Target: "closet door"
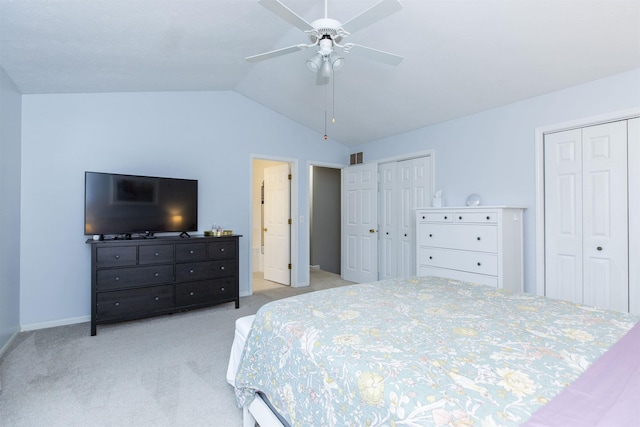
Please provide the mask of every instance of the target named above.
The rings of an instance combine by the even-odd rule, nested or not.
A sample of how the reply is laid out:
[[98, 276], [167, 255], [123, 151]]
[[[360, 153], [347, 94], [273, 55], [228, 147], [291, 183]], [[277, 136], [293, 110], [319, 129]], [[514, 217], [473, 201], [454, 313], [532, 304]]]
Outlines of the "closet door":
[[549, 297], [576, 302], [582, 302], [582, 275], [583, 271], [582, 260], [582, 153], [581, 130], [579, 129], [546, 135], [544, 142], [545, 172], [545, 295]]
[[398, 266], [397, 277], [406, 278], [415, 273], [415, 208], [427, 207], [431, 205], [432, 194], [431, 185], [431, 156], [427, 156], [419, 158], [398, 162], [399, 190], [400, 200], [397, 226], [398, 244]]
[[379, 169], [380, 190], [379, 195], [380, 200], [379, 217], [380, 224], [379, 243], [379, 279], [386, 279], [408, 277], [415, 273], [415, 253], [414, 208], [429, 207], [432, 196], [432, 167], [431, 156], [424, 156], [419, 158], [380, 164]]
[[628, 247], [627, 162], [627, 127], [626, 120], [612, 123], [584, 128], [582, 132], [583, 152], [583, 259], [584, 267], [583, 304], [605, 307], [628, 312]]
[[397, 181], [396, 162], [380, 164], [379, 169], [379, 180], [380, 180], [379, 193], [379, 279], [383, 280], [397, 277], [397, 267], [396, 256], [398, 249], [398, 242], [396, 229], [398, 205], [397, 201], [398, 197], [396, 189]]
[[545, 135], [545, 294], [550, 297], [563, 299], [575, 302], [628, 311], [628, 229], [627, 206], [627, 147], [626, 122], [622, 121]]

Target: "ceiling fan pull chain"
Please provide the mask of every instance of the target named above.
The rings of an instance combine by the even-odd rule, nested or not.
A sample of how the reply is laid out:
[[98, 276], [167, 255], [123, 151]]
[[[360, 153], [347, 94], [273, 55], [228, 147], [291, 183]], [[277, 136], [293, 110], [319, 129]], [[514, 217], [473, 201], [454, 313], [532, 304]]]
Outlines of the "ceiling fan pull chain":
[[332, 84], [332, 123], [335, 123], [335, 73], [333, 73]]
[[327, 130], [327, 87], [325, 84], [324, 91], [324, 102], [324, 108], [324, 140], [326, 140], [328, 139]]

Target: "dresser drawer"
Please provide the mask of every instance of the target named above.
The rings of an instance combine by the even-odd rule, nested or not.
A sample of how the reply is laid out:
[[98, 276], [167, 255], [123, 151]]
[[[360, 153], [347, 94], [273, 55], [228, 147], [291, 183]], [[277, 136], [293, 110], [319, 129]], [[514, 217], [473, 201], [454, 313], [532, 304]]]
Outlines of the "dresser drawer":
[[96, 249], [96, 266], [99, 268], [106, 267], [123, 266], [136, 265], [137, 257], [137, 246], [115, 246], [113, 247], [101, 247]]
[[418, 270], [418, 275], [423, 276], [430, 276], [443, 277], [456, 280], [481, 284], [494, 287], [498, 287], [498, 276], [493, 276], [478, 274], [455, 270], [444, 269], [433, 267], [420, 266]]
[[180, 264], [176, 265], [176, 282], [190, 281], [233, 276], [236, 274], [236, 263], [234, 258], [230, 260], [210, 261], [194, 263]]
[[207, 243], [188, 243], [186, 244], [175, 244], [176, 256], [176, 261], [180, 262], [191, 261], [202, 261], [207, 259]]
[[168, 263], [172, 263], [174, 259], [174, 249], [173, 245], [151, 245], [147, 246], [139, 246], [139, 261], [138, 263], [142, 265], [147, 264]]
[[131, 318], [148, 314], [161, 310], [173, 308], [174, 304], [173, 286], [170, 285], [149, 287], [133, 289], [124, 291], [101, 292], [96, 295], [97, 313], [97, 320], [113, 320], [118, 319]]
[[235, 298], [236, 278], [232, 277], [228, 278], [184, 283], [176, 285], [176, 302], [178, 306], [186, 306], [216, 302], [222, 300], [231, 299]]
[[209, 259], [216, 260], [220, 260], [232, 258], [235, 258], [236, 252], [236, 242], [232, 240], [223, 240], [223, 241], [208, 243], [208, 253]]
[[478, 225], [472, 224], [461, 226], [454, 226], [447, 224], [430, 223], [421, 225], [418, 230], [418, 240], [422, 246], [478, 251], [495, 253], [498, 249], [498, 231], [496, 226], [488, 225]]
[[494, 211], [488, 211], [486, 212], [456, 212], [454, 216], [454, 222], [459, 223], [476, 223], [493, 224], [497, 224], [498, 217], [498, 213]]
[[432, 248], [418, 248], [419, 254], [418, 261], [420, 266], [437, 267], [464, 271], [481, 274], [496, 276], [498, 272], [497, 261], [497, 255], [488, 253]]
[[434, 212], [418, 213], [418, 222], [439, 222], [450, 223], [454, 221], [454, 211], [447, 212], [441, 211], [443, 212]]
[[153, 284], [172, 283], [174, 278], [173, 271], [173, 265], [163, 265], [139, 267], [113, 269], [105, 270], [98, 270], [96, 274], [96, 283], [98, 291], [149, 285]]

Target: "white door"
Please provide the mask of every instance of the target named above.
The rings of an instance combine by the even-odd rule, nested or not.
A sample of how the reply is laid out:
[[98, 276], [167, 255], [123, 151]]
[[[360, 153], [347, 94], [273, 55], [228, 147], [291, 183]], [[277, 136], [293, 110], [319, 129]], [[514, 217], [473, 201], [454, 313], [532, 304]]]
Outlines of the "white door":
[[580, 129], [545, 135], [544, 143], [545, 173], [545, 295], [553, 298], [582, 303], [582, 298], [582, 188], [582, 134]]
[[629, 263], [629, 302], [630, 312], [640, 316], [640, 261], [640, 221], [640, 118], [635, 118], [628, 121], [628, 163], [629, 227], [629, 259], [634, 261]]
[[414, 210], [418, 207], [427, 207], [431, 205], [432, 194], [431, 165], [431, 156], [427, 156], [398, 162], [399, 193], [400, 197], [398, 206], [399, 210], [397, 223], [398, 245], [398, 264], [396, 277], [405, 278], [415, 274], [415, 217]]
[[345, 280], [359, 283], [375, 281], [378, 277], [377, 259], [378, 253], [377, 237], [378, 221], [378, 181], [377, 177], [378, 167], [377, 163], [350, 166], [343, 169], [343, 214], [342, 275]]
[[379, 168], [380, 182], [379, 237], [379, 279], [384, 279], [408, 277], [415, 274], [415, 224], [414, 208], [430, 206], [432, 197], [431, 160], [430, 155], [418, 158], [381, 164]]
[[583, 257], [584, 278], [583, 299], [584, 304], [610, 308], [622, 311], [628, 311], [628, 250], [627, 161], [627, 125], [624, 120], [583, 129]]
[[616, 122], [606, 124], [545, 135], [545, 295], [580, 303], [628, 311], [628, 231], [627, 202], [627, 145], [626, 122]]
[[397, 184], [396, 174], [397, 166], [395, 162], [380, 164], [379, 169], [380, 184], [379, 195], [379, 265], [379, 278], [384, 280], [397, 277], [397, 261], [398, 243], [396, 226], [397, 224], [397, 200], [398, 196], [396, 188]]
[[290, 170], [288, 162], [281, 165], [264, 168], [264, 279], [287, 285], [290, 285], [290, 184]]

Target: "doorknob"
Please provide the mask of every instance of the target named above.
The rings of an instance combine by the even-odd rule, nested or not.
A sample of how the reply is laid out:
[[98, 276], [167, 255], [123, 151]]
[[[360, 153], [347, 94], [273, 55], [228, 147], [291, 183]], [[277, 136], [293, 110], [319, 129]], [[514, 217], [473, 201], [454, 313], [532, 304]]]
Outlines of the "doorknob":
[[262, 231], [267, 232], [267, 228], [266, 227], [262, 229], [264, 230]]
[[375, 233], [375, 229], [370, 229], [369, 232], [371, 233]]

